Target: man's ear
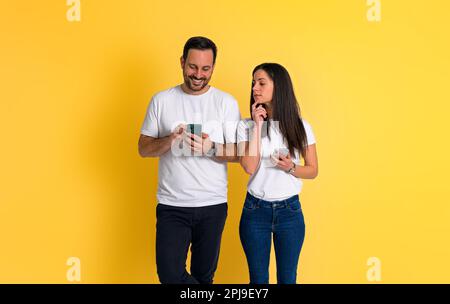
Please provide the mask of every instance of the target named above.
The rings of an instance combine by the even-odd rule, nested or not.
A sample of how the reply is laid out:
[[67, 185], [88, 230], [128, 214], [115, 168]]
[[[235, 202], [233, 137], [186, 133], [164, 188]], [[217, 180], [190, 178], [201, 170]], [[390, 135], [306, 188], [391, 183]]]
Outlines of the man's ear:
[[184, 67], [185, 61], [182, 55], [180, 58], [180, 63], [182, 70]]

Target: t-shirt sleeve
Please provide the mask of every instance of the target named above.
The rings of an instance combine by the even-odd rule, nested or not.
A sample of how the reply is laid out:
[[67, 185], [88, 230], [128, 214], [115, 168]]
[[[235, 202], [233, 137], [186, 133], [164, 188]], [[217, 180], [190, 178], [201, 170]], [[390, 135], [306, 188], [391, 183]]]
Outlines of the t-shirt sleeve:
[[307, 121], [303, 120], [303, 124], [306, 132], [308, 145], [311, 145], [316, 143], [315, 135], [314, 134], [311, 126]]
[[237, 143], [249, 141], [249, 127], [248, 120], [241, 120], [238, 125], [237, 132]]
[[159, 137], [158, 123], [157, 116], [157, 102], [155, 98], [153, 97], [147, 108], [147, 110], [145, 118], [141, 128], [141, 134], [152, 137], [157, 138]]
[[224, 110], [225, 115], [224, 118], [224, 124], [223, 126], [225, 143], [237, 143], [237, 127], [241, 118], [239, 109], [237, 101], [232, 97], [227, 99], [225, 104], [224, 102], [225, 109]]

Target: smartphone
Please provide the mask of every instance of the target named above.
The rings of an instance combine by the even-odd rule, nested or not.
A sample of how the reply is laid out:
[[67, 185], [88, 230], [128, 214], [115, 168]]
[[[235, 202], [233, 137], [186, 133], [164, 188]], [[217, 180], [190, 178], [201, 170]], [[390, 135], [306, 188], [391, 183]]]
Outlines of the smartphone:
[[288, 153], [289, 155], [289, 150], [286, 148], [280, 148], [282, 149], [278, 149], [278, 153], [280, 156], [287, 157]]
[[202, 125], [200, 124], [187, 124], [187, 127], [186, 132], [193, 134], [194, 134], [201, 137], [202, 133]]

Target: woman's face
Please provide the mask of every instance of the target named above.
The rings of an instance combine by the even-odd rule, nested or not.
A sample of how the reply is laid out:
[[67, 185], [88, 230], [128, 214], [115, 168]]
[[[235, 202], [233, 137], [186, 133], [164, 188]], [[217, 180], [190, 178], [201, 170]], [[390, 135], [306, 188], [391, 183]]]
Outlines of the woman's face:
[[254, 73], [253, 78], [253, 97], [256, 102], [264, 104], [265, 103], [272, 103], [273, 89], [274, 85], [272, 80], [264, 70], [260, 69]]

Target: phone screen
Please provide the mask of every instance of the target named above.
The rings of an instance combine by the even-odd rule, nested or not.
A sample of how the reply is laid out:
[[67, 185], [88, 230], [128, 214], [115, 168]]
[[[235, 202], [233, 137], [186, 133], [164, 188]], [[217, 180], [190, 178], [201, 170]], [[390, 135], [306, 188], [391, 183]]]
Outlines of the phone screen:
[[187, 126], [187, 130], [185, 130], [189, 133], [197, 135], [197, 136], [201, 136], [202, 130], [202, 125], [200, 124], [188, 124]]

